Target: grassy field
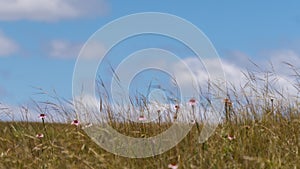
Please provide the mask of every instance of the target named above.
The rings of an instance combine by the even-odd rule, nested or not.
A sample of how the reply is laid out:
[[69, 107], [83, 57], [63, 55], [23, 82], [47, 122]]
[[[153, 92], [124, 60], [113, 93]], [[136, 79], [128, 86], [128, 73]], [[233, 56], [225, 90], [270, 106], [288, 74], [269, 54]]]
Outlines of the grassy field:
[[[175, 166], [188, 169], [249, 168], [280, 168], [293, 169], [300, 168], [300, 128], [299, 77], [300, 73], [296, 72], [297, 83], [293, 85], [298, 92], [293, 93], [296, 97], [292, 97], [282, 91], [278, 91], [276, 87], [272, 87], [278, 79], [272, 79], [267, 73], [268, 81], [256, 77], [252, 72], [244, 75], [250, 81], [239, 88], [231, 87], [226, 91], [228, 98], [224, 99], [224, 109], [221, 113], [223, 120], [205, 143], [198, 143], [199, 133], [203, 126], [203, 119], [197, 119], [197, 123], [183, 140], [170, 150], [162, 154], [147, 158], [139, 159], [127, 158], [115, 155], [100, 148], [82, 129], [84, 123], [79, 125], [71, 124], [72, 119], [76, 119], [75, 110], [69, 107], [74, 107], [70, 101], [64, 101], [54, 96], [56, 103], [51, 101], [35, 103], [37, 112], [46, 115], [45, 119], [39, 119], [38, 115], [34, 115], [36, 123], [26, 117], [30, 114], [26, 107], [21, 107], [19, 113], [22, 120], [18, 122], [7, 112], [8, 108], [0, 108], [0, 118], [5, 114], [10, 120], [0, 121], [0, 168], [6, 169], [19, 168], [92, 168], [115, 169], [164, 169]], [[112, 111], [111, 105], [100, 98], [100, 111], [107, 115], [105, 121], [122, 134], [134, 137], [150, 137], [158, 134], [168, 129], [172, 124], [173, 119], [178, 110], [170, 110], [164, 120], [155, 120], [150, 123], [138, 123], [119, 119], [114, 115], [118, 114]], [[199, 109], [196, 112], [193, 108], [192, 113], [209, 115]], [[63, 119], [64, 123], [58, 123], [54, 118]], [[47, 114], [50, 110], [56, 114]], [[258, 86], [260, 80], [263, 85]], [[185, 116], [187, 112], [182, 112]], [[16, 112], [12, 111], [16, 116]]]
[[[195, 126], [185, 138], [174, 148], [160, 155], [144, 159], [131, 159], [118, 156], [105, 151], [98, 147], [85, 133], [79, 126], [67, 124], [21, 122], [0, 122], [0, 168], [108, 168], [126, 168], [130, 169], [168, 168], [168, 164], [176, 164], [180, 168], [300, 168], [300, 157], [299, 153], [300, 143], [300, 116], [296, 114], [288, 118], [281, 117], [273, 120], [269, 116], [257, 121], [247, 121], [238, 124], [232, 123], [228, 123], [220, 124], [213, 135], [203, 144], [197, 143], [198, 134]], [[128, 128], [135, 130], [139, 130], [140, 135], [135, 135], [135, 137], [142, 136], [143, 132], [155, 134], [167, 128], [170, 124], [151, 125], [125, 124], [119, 124], [115, 123], [114, 127], [119, 131], [128, 134]], [[37, 133], [44, 133], [42, 138], [37, 137]]]

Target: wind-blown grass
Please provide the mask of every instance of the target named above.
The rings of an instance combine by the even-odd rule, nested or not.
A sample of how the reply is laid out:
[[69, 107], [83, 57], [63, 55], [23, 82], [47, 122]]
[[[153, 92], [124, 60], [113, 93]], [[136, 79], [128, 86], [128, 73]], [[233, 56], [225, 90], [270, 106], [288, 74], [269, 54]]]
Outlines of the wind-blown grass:
[[[0, 122], [0, 168], [113, 168], [167, 168], [168, 164], [173, 163], [178, 164], [180, 168], [296, 168], [300, 167], [300, 159], [299, 152], [300, 144], [299, 140], [300, 134], [300, 116], [295, 116], [290, 119], [280, 118], [278, 122], [268, 120], [264, 120], [256, 122], [252, 121], [245, 122], [244, 124], [232, 124], [226, 123], [218, 126], [214, 134], [203, 144], [198, 144], [198, 135], [196, 125], [189, 133], [177, 146], [162, 154], [150, 158], [142, 159], [130, 159], [112, 154], [101, 149], [80, 129], [69, 124], [44, 123], [47, 130], [47, 135], [42, 138], [37, 138], [36, 134], [44, 131], [42, 123], [10, 122]], [[144, 135], [156, 133], [162, 128], [157, 125], [148, 125], [133, 126], [129, 124], [115, 125], [118, 131], [122, 132], [135, 137], [144, 137]], [[131, 129], [136, 132], [130, 132]]]
[[[248, 80], [247, 85], [241, 86], [237, 89], [234, 85], [227, 91], [228, 98], [225, 103], [224, 118], [210, 138], [204, 143], [198, 143], [199, 130], [203, 127], [203, 119], [199, 119], [187, 136], [177, 145], [170, 150], [162, 154], [144, 159], [132, 159], [118, 156], [99, 148], [86, 134], [82, 128], [86, 125], [79, 120], [79, 126], [70, 124], [76, 117], [74, 110], [66, 108], [60, 99], [57, 104], [49, 101], [36, 104], [38, 113], [46, 114], [44, 122], [37, 118], [40, 122], [32, 122], [26, 118], [28, 111], [25, 107], [21, 108], [21, 113], [24, 117], [22, 121], [0, 122], [0, 168], [109, 168], [113, 169], [117, 168], [140, 169], [159, 168], [164, 169], [173, 164], [181, 168], [274, 168], [300, 168], [300, 157], [299, 153], [300, 145], [300, 125], [299, 100], [284, 95], [272, 87], [272, 83], [267, 80], [263, 81], [265, 85], [257, 87], [256, 83], [260, 80], [248, 71], [245, 76]], [[164, 120], [157, 120], [146, 124], [122, 120], [116, 117], [116, 113], [112, 111], [110, 103], [101, 98], [100, 105], [101, 111], [106, 114], [104, 121], [108, 123], [119, 132], [129, 136], [141, 138], [154, 136], [168, 129], [172, 123], [175, 112], [170, 111]], [[50, 110], [57, 113], [63, 118], [62, 123], [55, 123], [55, 114], [46, 113]], [[0, 108], [2, 114], [7, 112], [7, 108]], [[43, 134], [43, 137], [37, 137], [37, 134]], [[298, 87], [298, 82], [293, 86]], [[273, 79], [269, 75], [267, 79]], [[72, 106], [72, 102], [66, 102]], [[43, 106], [47, 107], [47, 111], [43, 108]], [[196, 113], [202, 113], [199, 109]]]

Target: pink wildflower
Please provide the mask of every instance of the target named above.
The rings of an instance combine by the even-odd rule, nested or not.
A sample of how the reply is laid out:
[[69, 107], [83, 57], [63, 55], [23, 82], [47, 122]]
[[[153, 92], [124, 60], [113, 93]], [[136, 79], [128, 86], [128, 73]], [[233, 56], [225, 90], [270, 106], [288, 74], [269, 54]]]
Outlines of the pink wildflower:
[[231, 141], [235, 139], [235, 136], [233, 135], [229, 135], [229, 133], [227, 138]]
[[37, 134], [36, 137], [39, 138], [43, 138], [45, 136], [42, 134]]
[[173, 169], [178, 169], [178, 165], [176, 164], [170, 164], [169, 163], [168, 168]]
[[43, 119], [47, 116], [44, 114], [40, 114], [39, 117], [41, 119]]
[[140, 116], [139, 116], [138, 120], [141, 121], [145, 121], [146, 119], [146, 117], [142, 115]]
[[75, 120], [72, 121], [71, 125], [79, 126], [77, 125], [79, 125], [79, 121], [75, 119]]
[[191, 106], [195, 106], [196, 104], [196, 100], [193, 98], [192, 97], [189, 101], [189, 103]]

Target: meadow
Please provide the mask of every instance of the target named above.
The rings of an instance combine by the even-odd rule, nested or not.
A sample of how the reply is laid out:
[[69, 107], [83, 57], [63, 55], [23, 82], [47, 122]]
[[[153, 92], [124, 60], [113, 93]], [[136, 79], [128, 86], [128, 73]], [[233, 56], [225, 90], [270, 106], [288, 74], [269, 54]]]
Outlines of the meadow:
[[[300, 157], [299, 153], [300, 143], [300, 117], [299, 108], [300, 104], [297, 99], [286, 97], [282, 93], [276, 94], [276, 90], [272, 90], [272, 83], [264, 81], [265, 85], [261, 88], [251, 84], [246, 87], [255, 92], [257, 97], [253, 98], [246, 94], [247, 88], [238, 89], [234, 88], [230, 89], [231, 93], [228, 98], [224, 98], [225, 108], [223, 112], [223, 118], [212, 135], [203, 143], [198, 142], [199, 131], [203, 126], [203, 121], [198, 120], [186, 137], [170, 150], [162, 154], [151, 157], [134, 159], [118, 156], [104, 150], [91, 140], [83, 129], [84, 125], [79, 121], [74, 120], [74, 116], [69, 118], [67, 110], [63, 107], [61, 102], [55, 103], [51, 102], [37, 103], [38, 109], [42, 111], [43, 104], [64, 115], [65, 122], [55, 122], [52, 115], [42, 112], [36, 116], [36, 122], [25, 119], [28, 111], [25, 107], [21, 107], [19, 113], [23, 120], [0, 121], [0, 168], [6, 169], [19, 168], [78, 168], [129, 169], [148, 169], [185, 168], [189, 169], [210, 168], [216, 169], [221, 168], [300, 168]], [[106, 122], [119, 132], [129, 136], [141, 138], [154, 136], [168, 129], [172, 124], [172, 120], [154, 121], [146, 124], [127, 121], [120, 121], [109, 111]], [[6, 112], [8, 108], [0, 108], [1, 113]], [[170, 112], [172, 118], [175, 113]], [[240, 95], [237, 93], [245, 93]]]

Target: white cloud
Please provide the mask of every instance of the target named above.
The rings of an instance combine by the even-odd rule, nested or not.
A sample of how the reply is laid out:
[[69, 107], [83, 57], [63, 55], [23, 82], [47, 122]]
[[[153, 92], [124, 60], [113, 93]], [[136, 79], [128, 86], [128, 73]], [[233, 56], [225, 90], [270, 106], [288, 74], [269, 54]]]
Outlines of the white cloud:
[[[220, 72], [224, 72], [224, 80], [233, 84], [238, 85], [239, 85], [241, 79], [243, 75], [242, 73], [243, 69], [225, 60], [222, 60], [221, 63], [222, 67], [221, 68], [219, 62], [218, 58], [210, 58], [202, 60], [205, 65], [203, 65], [201, 61], [196, 57], [191, 57], [183, 59], [183, 61], [189, 68], [193, 73], [198, 83], [202, 88], [206, 88], [207, 83], [209, 79], [211, 80], [216, 78], [213, 76], [219, 76]], [[174, 66], [174, 75], [176, 75], [176, 79], [180, 79], [182, 81], [186, 81], [185, 86], [191, 86], [191, 81], [187, 80], [188, 79], [186, 78], [191, 76], [190, 72], [186, 69], [184, 70], [177, 66]]]
[[52, 40], [48, 46], [48, 48], [49, 56], [53, 58], [66, 59], [75, 59], [80, 55], [84, 59], [93, 59], [99, 57], [99, 56], [104, 54], [105, 50], [105, 47], [99, 42], [91, 42], [87, 47], [86, 45], [83, 51], [80, 50], [85, 46], [81, 43], [77, 43], [71, 42], [64, 40]]
[[6, 36], [0, 31], [0, 57], [3, 56], [7, 56], [12, 54], [16, 52], [18, 49], [19, 48], [17, 44], [11, 39]]
[[[284, 64], [285, 61], [293, 65], [299, 72], [300, 64], [300, 56], [295, 52], [291, 50], [279, 50], [281, 51], [271, 52], [268, 58], [261, 59], [258, 65], [261, 65], [262, 72], [254, 73], [256, 77], [257, 81], [253, 83], [255, 83], [257, 90], [262, 89], [267, 82], [266, 75], [266, 71], [275, 71], [268, 77], [269, 82], [268, 82], [271, 86], [270, 90], [274, 96], [278, 97], [281, 93], [287, 98], [291, 98], [292, 96], [296, 96], [300, 92], [293, 85], [298, 82], [295, 80], [297, 77], [299, 82], [299, 77], [292, 76], [296, 74], [294, 73], [288, 65]], [[225, 76], [229, 88], [231, 88], [231, 84], [236, 87], [238, 93], [240, 86], [244, 86], [248, 81], [242, 72], [247, 72], [249, 67], [255, 67], [249, 60], [247, 65], [244, 60], [234, 59], [222, 59], [222, 66]], [[200, 86], [206, 87], [208, 77], [208, 73], [212, 76], [217, 73], [215, 72], [207, 72], [200, 61], [195, 57], [182, 59], [188, 66], [192, 71], [196, 77]], [[190, 75], [189, 71], [184, 71], [177, 66], [173, 69], [175, 73], [177, 79], [182, 79], [182, 81], [186, 81], [187, 86], [192, 82], [187, 80]], [[206, 65], [203, 65], [209, 70], [217, 70], [222, 69], [218, 67], [217, 61], [214, 57], [213, 59], [206, 59], [205, 61]], [[244, 59], [249, 57], [241, 52], [237, 54], [244, 57]], [[271, 62], [273, 65], [273, 70], [270, 65]]]
[[106, 14], [108, 10], [108, 6], [105, 0], [90, 0], [86, 1], [78, 0], [0, 0], [0, 20], [17, 20], [24, 19], [28, 20], [45, 21], [54, 21], [63, 19], [76, 18], [84, 16], [95, 16]]
[[57, 58], [66, 59], [71, 58], [75, 58], [77, 57], [82, 46], [81, 44], [73, 43], [63, 40], [54, 40], [52, 41], [51, 41], [48, 48], [50, 57]]

